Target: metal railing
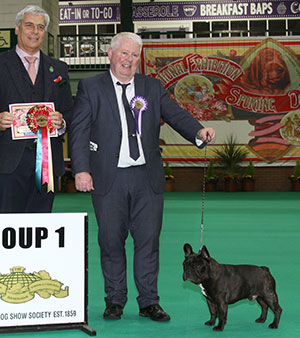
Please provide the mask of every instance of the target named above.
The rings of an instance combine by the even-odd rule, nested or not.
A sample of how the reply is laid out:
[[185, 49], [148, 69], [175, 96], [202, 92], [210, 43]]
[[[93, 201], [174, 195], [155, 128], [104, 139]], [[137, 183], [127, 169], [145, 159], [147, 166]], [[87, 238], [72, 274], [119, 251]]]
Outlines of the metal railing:
[[58, 53], [60, 60], [65, 61], [68, 65], [69, 69], [107, 69], [109, 65], [109, 61], [107, 55], [107, 51], [110, 45], [111, 40], [114, 35], [70, 35], [66, 36], [58, 35]]
[[[58, 52], [59, 58], [68, 64], [69, 69], [88, 70], [105, 70], [109, 68], [109, 61], [107, 55], [107, 51], [110, 45], [111, 40], [114, 34], [92, 34], [88, 35], [58, 35]], [[164, 32], [156, 31], [143, 31], [138, 33], [142, 38], [143, 40], [154, 39], [200, 39], [225, 38], [230, 38], [265, 37], [272, 36], [276, 37], [280, 36], [275, 31], [270, 32], [266, 30], [262, 32], [245, 30], [231, 30], [192, 32], [181, 30]], [[281, 34], [281, 36], [296, 36], [295, 32], [290, 31], [286, 31], [285, 34]]]

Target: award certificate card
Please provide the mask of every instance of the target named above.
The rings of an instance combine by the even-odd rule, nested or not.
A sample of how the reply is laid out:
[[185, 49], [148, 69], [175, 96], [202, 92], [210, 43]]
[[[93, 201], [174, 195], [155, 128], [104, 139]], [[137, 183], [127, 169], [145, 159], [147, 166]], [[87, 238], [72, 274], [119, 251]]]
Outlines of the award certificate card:
[[[20, 103], [10, 104], [9, 107], [10, 113], [12, 113], [14, 117], [13, 124], [11, 128], [12, 134], [12, 140], [25, 139], [30, 139], [37, 138], [37, 134], [31, 131], [27, 124], [26, 118], [29, 110], [33, 107], [39, 105], [43, 105], [55, 111], [54, 104], [53, 102], [40, 102], [36, 103]], [[50, 134], [50, 137], [54, 137], [58, 136], [56, 127]]]

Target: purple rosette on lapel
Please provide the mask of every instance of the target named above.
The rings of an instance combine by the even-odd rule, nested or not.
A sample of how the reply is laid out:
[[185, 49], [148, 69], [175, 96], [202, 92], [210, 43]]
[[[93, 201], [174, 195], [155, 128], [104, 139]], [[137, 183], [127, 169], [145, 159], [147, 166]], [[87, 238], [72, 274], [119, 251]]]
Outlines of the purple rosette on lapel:
[[142, 113], [147, 110], [148, 106], [148, 104], [147, 100], [143, 97], [140, 96], [136, 96], [131, 100], [130, 105], [132, 110], [134, 114], [136, 125], [136, 129], [138, 134], [141, 136], [141, 123]]

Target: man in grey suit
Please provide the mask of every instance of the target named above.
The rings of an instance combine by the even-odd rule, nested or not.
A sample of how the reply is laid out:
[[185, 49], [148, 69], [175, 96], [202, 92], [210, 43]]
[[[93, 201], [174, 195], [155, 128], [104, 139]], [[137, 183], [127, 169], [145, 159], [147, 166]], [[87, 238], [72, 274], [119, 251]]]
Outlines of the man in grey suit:
[[[57, 181], [57, 177], [64, 174], [64, 163], [62, 142], [64, 133], [72, 112], [72, 97], [66, 64], [42, 53], [41, 48], [50, 19], [47, 13], [38, 6], [27, 6], [16, 15], [15, 32], [17, 36], [17, 46], [8, 52], [0, 54], [0, 72], [1, 76], [0, 89], [0, 213], [45, 212], [51, 212], [54, 196], [53, 192], [47, 193], [47, 184], [44, 184], [40, 193], [35, 184], [36, 142], [31, 139], [12, 140], [11, 126], [14, 122], [13, 115], [9, 110], [9, 104], [20, 103], [53, 102], [56, 110], [50, 113], [50, 118], [53, 124], [58, 130], [58, 137], [51, 137], [51, 143], [55, 186]], [[29, 75], [29, 57], [34, 57], [33, 70], [36, 78], [32, 79]]]
[[[70, 131], [71, 162], [77, 189], [84, 192], [92, 191], [93, 204], [99, 228], [98, 238], [101, 251], [101, 264], [105, 282], [106, 308], [103, 315], [104, 319], [120, 319], [127, 299], [125, 242], [129, 231], [134, 241], [134, 277], [139, 295], [137, 299], [140, 310], [139, 315], [157, 321], [168, 321], [171, 317], [160, 307], [157, 286], [159, 263], [159, 237], [162, 223], [163, 205], [163, 196], [165, 184], [163, 165], [159, 145], [159, 132], [162, 119], [193, 144], [204, 141], [215, 142], [215, 131], [211, 128], [204, 128], [187, 112], [182, 109], [171, 99], [159, 80], [135, 73], [139, 65], [142, 42], [139, 36], [133, 33], [123, 32], [113, 38], [108, 53], [110, 64], [110, 71], [93, 77], [81, 80], [79, 84]], [[131, 109], [140, 114], [132, 132], [130, 119], [133, 115], [127, 103], [131, 101]]]

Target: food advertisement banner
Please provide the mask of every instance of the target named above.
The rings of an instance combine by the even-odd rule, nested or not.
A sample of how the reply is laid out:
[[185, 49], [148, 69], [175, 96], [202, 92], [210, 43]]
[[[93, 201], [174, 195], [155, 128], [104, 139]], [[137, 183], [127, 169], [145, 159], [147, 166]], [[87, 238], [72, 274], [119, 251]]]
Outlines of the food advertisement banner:
[[[232, 1], [226, 0], [206, 1], [170, 1], [166, 2], [154, 1], [132, 3], [132, 8], [133, 22], [142, 21], [157, 21], [202, 20], [223, 19], [227, 20], [234, 19], [257, 18], [269, 18], [288, 17], [290, 18], [299, 16], [300, 8], [299, 1], [289, 0], [284, 1], [282, 0], [264, 1], [260, 0], [236, 0]], [[121, 8], [120, 1], [112, 1], [100, 4], [94, 3], [79, 4], [70, 2], [66, 5], [59, 5], [59, 24], [103, 22], [119, 22]]]

